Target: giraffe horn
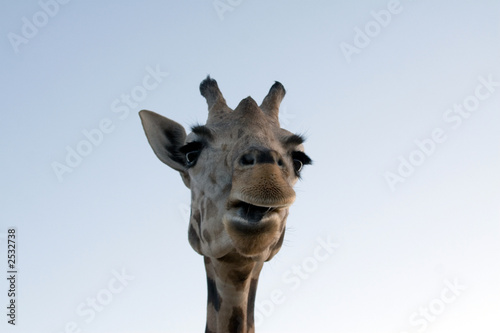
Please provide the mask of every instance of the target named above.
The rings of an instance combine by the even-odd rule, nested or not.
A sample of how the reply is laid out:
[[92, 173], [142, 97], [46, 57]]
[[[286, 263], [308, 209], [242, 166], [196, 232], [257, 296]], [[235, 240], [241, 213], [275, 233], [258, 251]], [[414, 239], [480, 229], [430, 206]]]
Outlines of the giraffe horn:
[[280, 82], [276, 81], [270, 89], [267, 95], [264, 99], [260, 107], [263, 111], [265, 113], [270, 116], [274, 117], [278, 119], [279, 108], [280, 104], [284, 97], [286, 93], [284, 86]]
[[232, 111], [227, 105], [225, 100], [218, 86], [216, 81], [209, 76], [201, 82], [200, 87], [200, 92], [202, 96], [206, 99], [208, 106], [209, 118], [217, 113], [226, 113]]

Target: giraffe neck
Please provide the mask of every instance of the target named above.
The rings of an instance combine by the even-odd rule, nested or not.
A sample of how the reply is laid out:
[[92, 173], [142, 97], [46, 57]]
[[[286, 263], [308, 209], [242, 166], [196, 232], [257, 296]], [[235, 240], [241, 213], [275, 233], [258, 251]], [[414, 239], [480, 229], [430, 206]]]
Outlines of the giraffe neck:
[[208, 297], [206, 333], [252, 333], [255, 331], [254, 324], [254, 305], [259, 274], [263, 266], [263, 262], [256, 262], [236, 254], [230, 254], [218, 259], [205, 258], [205, 265], [207, 276]]

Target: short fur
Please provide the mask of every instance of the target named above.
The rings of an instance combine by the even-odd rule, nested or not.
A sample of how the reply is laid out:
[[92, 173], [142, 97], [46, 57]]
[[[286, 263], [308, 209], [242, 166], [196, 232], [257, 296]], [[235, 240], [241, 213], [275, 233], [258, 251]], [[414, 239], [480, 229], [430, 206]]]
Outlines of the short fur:
[[191, 189], [191, 215], [188, 233], [188, 240], [195, 251], [204, 256], [208, 291], [206, 332], [230, 333], [239, 332], [243, 333], [254, 332], [254, 305], [258, 278], [264, 262], [270, 260], [279, 250], [283, 242], [289, 206], [296, 200], [293, 186], [299, 178], [302, 166], [312, 162], [303, 151], [303, 137], [280, 128], [278, 113], [280, 104], [286, 92], [281, 83], [275, 82], [260, 106], [250, 97], [243, 99], [234, 111], [228, 107], [216, 81], [208, 76], [200, 85], [200, 91], [207, 101], [209, 113], [206, 124], [192, 127], [192, 132], [188, 136], [181, 125], [154, 112], [143, 110], [140, 115], [147, 138], [157, 157], [163, 162], [180, 173], [185, 185]]

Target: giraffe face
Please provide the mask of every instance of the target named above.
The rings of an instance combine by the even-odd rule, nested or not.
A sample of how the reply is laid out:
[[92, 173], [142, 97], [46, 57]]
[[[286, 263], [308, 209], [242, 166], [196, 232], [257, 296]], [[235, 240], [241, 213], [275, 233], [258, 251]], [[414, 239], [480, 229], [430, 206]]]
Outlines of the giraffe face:
[[260, 261], [270, 260], [278, 251], [283, 240], [288, 209], [295, 199], [294, 185], [298, 179], [303, 165], [309, 164], [312, 160], [304, 153], [303, 138], [279, 127], [275, 102], [280, 92], [272, 89], [260, 107], [249, 97], [241, 101], [234, 111], [227, 107], [214, 80], [206, 79], [201, 86], [202, 93], [207, 99], [210, 113], [206, 125], [193, 127], [191, 132], [187, 137], [181, 125], [149, 111], [141, 111], [141, 116], [148, 140], [159, 158], [167, 164], [180, 172], [185, 184], [191, 189], [191, 215], [189, 229], [189, 241], [194, 250], [203, 255], [214, 258], [220, 258], [231, 252]]

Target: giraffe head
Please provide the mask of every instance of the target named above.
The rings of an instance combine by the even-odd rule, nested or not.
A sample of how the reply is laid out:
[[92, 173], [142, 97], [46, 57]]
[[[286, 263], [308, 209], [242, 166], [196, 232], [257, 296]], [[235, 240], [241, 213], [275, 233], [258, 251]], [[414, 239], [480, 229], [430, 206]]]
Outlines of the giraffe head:
[[295, 199], [294, 185], [298, 179], [303, 165], [310, 164], [311, 160], [304, 152], [302, 137], [280, 128], [278, 117], [279, 106], [285, 94], [285, 89], [278, 81], [274, 84], [260, 106], [250, 97], [244, 98], [234, 110], [229, 108], [215, 80], [208, 77], [200, 84], [200, 91], [207, 101], [209, 113], [206, 124], [192, 127], [189, 136], [181, 125], [169, 119], [147, 110], [140, 111], [140, 115], [145, 132], [152, 149], [160, 160], [180, 173], [185, 185], [191, 189], [191, 215], [188, 235], [190, 244], [196, 252], [211, 258], [220, 258], [230, 254], [235, 254], [257, 261], [268, 261], [279, 251], [283, 240], [288, 209]]

